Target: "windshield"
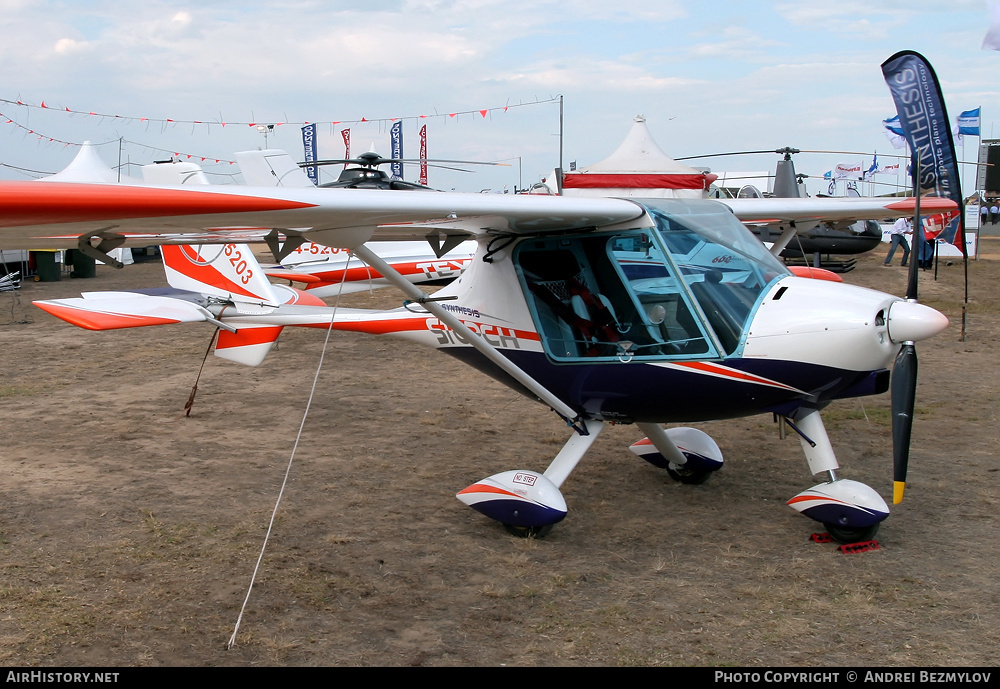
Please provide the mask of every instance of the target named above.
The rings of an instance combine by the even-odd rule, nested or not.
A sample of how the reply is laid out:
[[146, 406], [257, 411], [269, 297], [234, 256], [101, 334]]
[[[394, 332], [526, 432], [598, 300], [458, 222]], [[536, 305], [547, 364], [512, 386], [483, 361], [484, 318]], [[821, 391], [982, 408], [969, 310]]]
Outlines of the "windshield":
[[666, 199], [644, 202], [671, 257], [727, 353], [737, 347], [743, 327], [760, 295], [776, 278], [790, 274], [787, 268], [762, 245], [736, 218], [728, 208], [722, 204]]

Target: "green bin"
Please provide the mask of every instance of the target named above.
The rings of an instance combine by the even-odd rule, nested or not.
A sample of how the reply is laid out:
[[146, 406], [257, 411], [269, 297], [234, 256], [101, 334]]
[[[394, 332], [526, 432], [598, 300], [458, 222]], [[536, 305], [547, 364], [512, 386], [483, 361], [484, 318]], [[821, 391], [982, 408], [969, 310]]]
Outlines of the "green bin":
[[57, 255], [57, 251], [34, 251], [30, 253], [34, 257], [35, 269], [35, 281], [60, 281], [61, 264], [56, 259]]
[[96, 261], [93, 257], [88, 256], [77, 250], [67, 250], [67, 263], [72, 266], [72, 270], [70, 274], [72, 278], [96, 278]]

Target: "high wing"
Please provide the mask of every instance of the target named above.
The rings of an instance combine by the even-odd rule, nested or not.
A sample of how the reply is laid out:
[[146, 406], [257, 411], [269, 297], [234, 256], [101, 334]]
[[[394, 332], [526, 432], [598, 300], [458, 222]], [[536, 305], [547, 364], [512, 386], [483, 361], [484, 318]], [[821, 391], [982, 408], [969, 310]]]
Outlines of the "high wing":
[[[824, 225], [837, 229], [844, 229], [861, 221], [872, 221], [911, 215], [916, 211], [914, 198], [876, 197], [799, 197], [795, 198], [755, 198], [719, 199], [746, 225], [768, 244], [773, 255], [779, 256], [796, 235], [805, 235], [818, 226]], [[954, 210], [958, 206], [950, 200], [934, 197], [923, 197], [921, 201], [921, 214], [928, 215]]]
[[[743, 223], [766, 224], [780, 224], [794, 221], [801, 223], [826, 221], [852, 223], [860, 220], [889, 218], [914, 213], [914, 202], [912, 198], [874, 197], [810, 197], [806, 198], [736, 199], [724, 199], [719, 201], [730, 207]], [[935, 197], [923, 197], [921, 201], [921, 212], [928, 215], [955, 209], [953, 201]]]
[[415, 240], [442, 233], [464, 236], [491, 232], [515, 234], [609, 226], [638, 219], [645, 213], [636, 203], [618, 199], [596, 199], [453, 193], [427, 194], [401, 194], [378, 190], [299, 188], [202, 187], [187, 188], [61, 183], [0, 182], [0, 247], [14, 249], [46, 249], [75, 248], [80, 241], [96, 238], [130, 246], [260, 241], [275, 228], [332, 247], [353, 247], [370, 240]]
[[[192, 244], [261, 241], [275, 230], [329, 246], [351, 248], [370, 240], [416, 240], [444, 234], [456, 239], [488, 233], [517, 235], [612, 226], [641, 218], [645, 211], [638, 205], [625, 199], [455, 193], [414, 194], [358, 189], [222, 187], [164, 187], [74, 183], [0, 182], [0, 247], [12, 249], [58, 249], [105, 242], [105, 246], [147, 246], [157, 244]], [[822, 220], [875, 219], [903, 215], [913, 208], [913, 200], [836, 198], [804, 199], [743, 199], [725, 201], [742, 222], [794, 224]], [[952, 201], [928, 198], [921, 201], [925, 213], [936, 213], [956, 208]]]

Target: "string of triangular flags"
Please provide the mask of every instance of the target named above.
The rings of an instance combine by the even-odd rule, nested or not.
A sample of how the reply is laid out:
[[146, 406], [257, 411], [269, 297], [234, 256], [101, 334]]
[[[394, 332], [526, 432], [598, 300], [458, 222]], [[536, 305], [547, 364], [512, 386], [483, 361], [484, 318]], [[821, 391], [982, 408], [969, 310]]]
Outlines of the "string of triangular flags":
[[[181, 159], [199, 160], [203, 162], [211, 162], [234, 165], [236, 161], [210, 156], [204, 156], [167, 149], [140, 142], [122, 138], [116, 138], [109, 141], [99, 143], [95, 145], [104, 145], [112, 143], [121, 144], [126, 144], [162, 153]], [[6, 124], [22, 130], [28, 135], [34, 135], [39, 141], [76, 147], [82, 146], [84, 142], [68, 141], [47, 135], [29, 127], [0, 112], [0, 123]]]
[[[301, 126], [312, 124], [308, 122], [229, 122], [205, 120], [192, 120], [111, 114], [95, 111], [74, 110], [66, 106], [54, 107], [43, 101], [36, 105], [19, 98], [15, 100], [0, 98], [0, 103], [23, 108], [65, 113], [72, 116], [81, 115], [122, 123], [158, 123], [163, 126], [184, 125], [218, 127], [236, 126], [260, 127], [265, 124], [270, 128], [286, 125]], [[455, 119], [464, 115], [480, 116], [484, 120], [494, 112], [506, 112], [510, 109], [559, 102], [557, 97], [495, 107], [451, 112], [446, 114], [406, 116], [383, 118], [362, 118], [355, 120], [330, 120], [315, 122], [333, 127], [340, 125], [367, 124], [372, 123], [382, 125], [405, 120], [425, 120], [435, 118]], [[172, 156], [179, 159], [195, 160], [206, 163], [235, 164], [234, 160], [178, 151], [122, 138], [116, 138], [104, 144], [113, 142], [132, 145]], [[19, 122], [15, 117], [0, 112], [0, 122], [16, 127], [41, 141], [69, 146], [82, 146], [84, 142], [68, 141], [47, 135]]]
[[50, 106], [43, 100], [36, 105], [25, 101], [19, 98], [15, 100], [0, 98], [0, 103], [27, 108], [42, 109], [56, 112], [128, 122], [146, 122], [166, 124], [187, 124], [224, 127], [229, 126], [241, 126], [256, 127], [262, 124], [275, 126], [292, 125], [304, 126], [312, 123], [332, 125], [370, 123], [390, 123], [403, 120], [417, 120], [437, 118], [445, 118], [454, 119], [463, 115], [479, 115], [483, 120], [495, 112], [506, 112], [510, 109], [558, 102], [559, 97], [513, 104], [509, 103], [502, 106], [456, 111], [443, 114], [398, 116], [398, 117], [348, 119], [336, 120], [269, 122], [251, 121], [224, 121], [220, 119], [192, 119], [160, 118], [148, 116], [124, 115], [72, 109], [67, 106]]

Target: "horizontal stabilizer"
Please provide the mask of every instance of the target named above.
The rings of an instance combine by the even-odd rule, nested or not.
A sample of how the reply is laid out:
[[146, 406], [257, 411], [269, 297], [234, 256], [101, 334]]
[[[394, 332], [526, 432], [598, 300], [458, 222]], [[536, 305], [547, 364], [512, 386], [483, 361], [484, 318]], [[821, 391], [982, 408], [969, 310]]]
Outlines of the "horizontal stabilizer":
[[95, 292], [86, 294], [82, 297], [32, 302], [39, 308], [65, 321], [82, 328], [98, 331], [154, 325], [204, 321], [212, 315], [197, 304], [178, 299], [127, 292]]

